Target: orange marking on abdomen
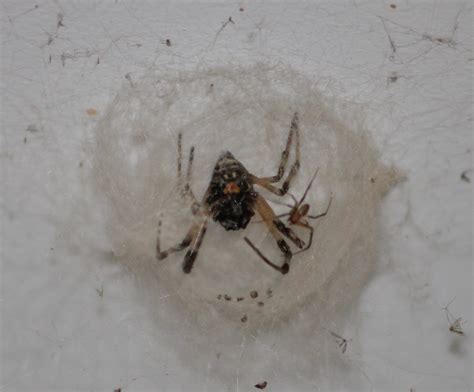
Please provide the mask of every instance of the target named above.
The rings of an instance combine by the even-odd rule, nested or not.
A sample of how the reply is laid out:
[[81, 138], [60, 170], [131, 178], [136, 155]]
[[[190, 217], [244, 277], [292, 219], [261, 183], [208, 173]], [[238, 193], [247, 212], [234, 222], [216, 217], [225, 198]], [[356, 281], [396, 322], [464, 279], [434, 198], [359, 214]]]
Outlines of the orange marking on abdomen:
[[224, 190], [224, 194], [240, 193], [240, 188], [235, 182], [231, 182], [227, 184]]

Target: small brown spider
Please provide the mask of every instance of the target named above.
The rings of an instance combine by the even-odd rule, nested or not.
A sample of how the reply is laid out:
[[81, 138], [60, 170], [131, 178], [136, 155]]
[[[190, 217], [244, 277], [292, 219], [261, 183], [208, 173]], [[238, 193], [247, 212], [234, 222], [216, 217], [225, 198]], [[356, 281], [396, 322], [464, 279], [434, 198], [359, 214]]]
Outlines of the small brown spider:
[[294, 253], [294, 255], [298, 254], [307, 250], [311, 247], [314, 233], [314, 229], [305, 218], [307, 218], [315, 220], [320, 218], [326, 216], [330, 208], [332, 201], [332, 194], [328, 204], [325, 211], [319, 214], [315, 215], [310, 215], [308, 214], [310, 207], [308, 203], [303, 204], [304, 201], [314, 181], [319, 170], [319, 167], [315, 172], [305, 191], [303, 195], [299, 201], [291, 194], [289, 194], [293, 200], [295, 204], [293, 206], [289, 204], [284, 204], [291, 209], [288, 213], [277, 215], [280, 217], [288, 216], [288, 223], [291, 225], [296, 225], [304, 228], [310, 231], [309, 241], [305, 248], [298, 251]]
[[[245, 229], [253, 215], [257, 212], [274, 238], [284, 257], [284, 263], [280, 266], [271, 262], [245, 237], [246, 242], [260, 255], [263, 261], [283, 274], [288, 273], [292, 253], [284, 237], [286, 237], [300, 249], [305, 246], [304, 242], [289, 228], [279, 219], [267, 202], [253, 187], [257, 185], [279, 196], [285, 195], [288, 191], [292, 180], [298, 172], [300, 164], [300, 148], [298, 126], [298, 114], [294, 113], [285, 149], [282, 153], [277, 174], [270, 177], [258, 177], [252, 174], [228, 151], [221, 154], [214, 168], [210, 183], [200, 204], [190, 187], [191, 174], [194, 155], [194, 146], [190, 149], [185, 186], [181, 185], [182, 159], [182, 135], [178, 134], [178, 161], [177, 165], [178, 187], [183, 195], [190, 199], [192, 213], [197, 217], [197, 221], [193, 223], [182, 241], [166, 250], [162, 251], [160, 245], [161, 220], [158, 225], [158, 236], [156, 248], [156, 258], [162, 260], [170, 254], [190, 247], [184, 258], [183, 271], [188, 274], [192, 269], [205, 234], [208, 218], [220, 223], [227, 230], [238, 230]], [[279, 182], [282, 178], [285, 171], [293, 136], [296, 142], [295, 161], [281, 187], [276, 187], [272, 184]]]
[[[293, 253], [294, 256], [309, 249], [312, 244], [314, 229], [305, 218], [313, 219], [314, 220], [326, 216], [330, 208], [332, 201], [332, 194], [327, 207], [325, 211], [317, 215], [310, 215], [308, 214], [310, 207], [308, 203], [303, 204], [306, 197], [318, 172], [319, 167], [315, 172], [300, 200], [298, 201], [293, 195], [289, 193], [294, 202], [294, 206], [286, 203], [278, 203], [286, 206], [290, 208], [289, 212], [277, 215], [278, 218], [288, 216], [287, 221], [289, 225], [297, 225], [310, 231], [309, 241], [305, 248]], [[245, 239], [254, 250], [263, 258], [265, 257], [246, 237]], [[255, 223], [259, 223], [263, 221], [255, 221]]]

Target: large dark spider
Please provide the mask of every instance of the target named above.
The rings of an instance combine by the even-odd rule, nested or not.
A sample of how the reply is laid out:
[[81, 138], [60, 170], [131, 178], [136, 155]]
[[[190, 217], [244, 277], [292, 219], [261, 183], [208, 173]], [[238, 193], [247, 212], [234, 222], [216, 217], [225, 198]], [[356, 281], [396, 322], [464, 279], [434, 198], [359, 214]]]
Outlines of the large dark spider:
[[[184, 258], [183, 271], [189, 274], [195, 261], [206, 231], [207, 220], [211, 217], [215, 221], [219, 222], [226, 230], [236, 230], [245, 229], [253, 215], [257, 212], [274, 238], [284, 257], [284, 263], [279, 266], [270, 261], [245, 237], [246, 241], [268, 265], [284, 274], [288, 273], [292, 252], [283, 237], [286, 237], [300, 249], [305, 246], [304, 242], [289, 228], [278, 217], [264, 198], [254, 189], [254, 185], [258, 185], [279, 196], [285, 195], [288, 191], [291, 182], [299, 170], [300, 162], [300, 148], [298, 126], [298, 114], [294, 113], [285, 149], [282, 153], [277, 174], [271, 177], [258, 177], [252, 174], [228, 151], [221, 154], [214, 168], [209, 186], [200, 204], [190, 187], [191, 174], [195, 148], [191, 146], [186, 175], [186, 184], [182, 187], [182, 134], [178, 135], [178, 161], [177, 166], [178, 186], [183, 195], [191, 200], [193, 214], [199, 218], [193, 223], [183, 240], [178, 244], [162, 252], [160, 244], [161, 220], [158, 226], [158, 236], [156, 250], [157, 259], [162, 260], [170, 254], [190, 247]], [[282, 180], [294, 136], [296, 143], [295, 160], [288, 175], [280, 188], [271, 185]]]

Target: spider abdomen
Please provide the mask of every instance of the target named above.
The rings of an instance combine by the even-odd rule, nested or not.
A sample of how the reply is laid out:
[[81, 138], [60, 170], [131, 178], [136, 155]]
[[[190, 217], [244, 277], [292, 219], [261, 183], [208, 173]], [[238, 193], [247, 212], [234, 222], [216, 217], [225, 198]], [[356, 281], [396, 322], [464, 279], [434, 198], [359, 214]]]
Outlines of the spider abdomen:
[[257, 195], [250, 180], [249, 173], [241, 163], [229, 152], [224, 152], [219, 158], [215, 166], [210, 184], [205, 197], [205, 202], [208, 207], [209, 212], [214, 221], [218, 222], [227, 230], [236, 230], [245, 229], [254, 213], [254, 205]]

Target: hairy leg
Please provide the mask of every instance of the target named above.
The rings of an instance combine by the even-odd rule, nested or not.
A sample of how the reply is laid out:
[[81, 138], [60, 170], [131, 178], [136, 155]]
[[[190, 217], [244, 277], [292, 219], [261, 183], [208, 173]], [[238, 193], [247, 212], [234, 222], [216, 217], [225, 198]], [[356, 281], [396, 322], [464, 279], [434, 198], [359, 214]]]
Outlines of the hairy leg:
[[[270, 177], [258, 177], [252, 176], [253, 183], [263, 187], [273, 193], [282, 196], [288, 192], [291, 182], [298, 172], [300, 165], [300, 148], [298, 124], [298, 114], [295, 113], [291, 124], [286, 146], [286, 147], [282, 154], [277, 175]], [[287, 177], [280, 188], [276, 187], [272, 184], [280, 181], [283, 176], [286, 164], [287, 163], [290, 149], [292, 143], [293, 135], [295, 136], [296, 147], [295, 152], [295, 161], [293, 164]]]
[[194, 233], [196, 229], [196, 223], [191, 226], [186, 235], [181, 242], [163, 251], [161, 249], [160, 239], [162, 222], [161, 223], [161, 219], [158, 224], [158, 232], [156, 250], [156, 256], [158, 260], [164, 259], [171, 254], [182, 250], [189, 246], [192, 240]]
[[266, 263], [283, 274], [289, 273], [289, 264], [292, 256], [292, 252], [283, 237], [283, 234], [292, 240], [301, 249], [305, 244], [297, 237], [293, 231], [285, 226], [278, 218], [263, 197], [259, 195], [256, 201], [255, 207], [258, 213], [267, 226], [270, 232], [275, 239], [279, 248], [283, 254], [284, 258], [283, 265], [279, 266], [272, 262], [245, 236], [245, 240], [247, 243], [262, 259]]
[[181, 132], [178, 136], [177, 159], [177, 169], [178, 185], [178, 189], [182, 195], [190, 200], [191, 204], [191, 210], [194, 215], [199, 211], [200, 205], [195, 196], [191, 188], [190, 181], [191, 183], [192, 168], [194, 157], [194, 146], [191, 146], [188, 161], [186, 175], [184, 186], [183, 187], [182, 180], [182, 135]]
[[183, 268], [184, 273], [190, 273], [195, 261], [197, 256], [205, 234], [207, 226], [207, 218], [197, 224], [194, 228], [192, 240], [190, 246], [190, 248], [186, 254], [184, 259]]

